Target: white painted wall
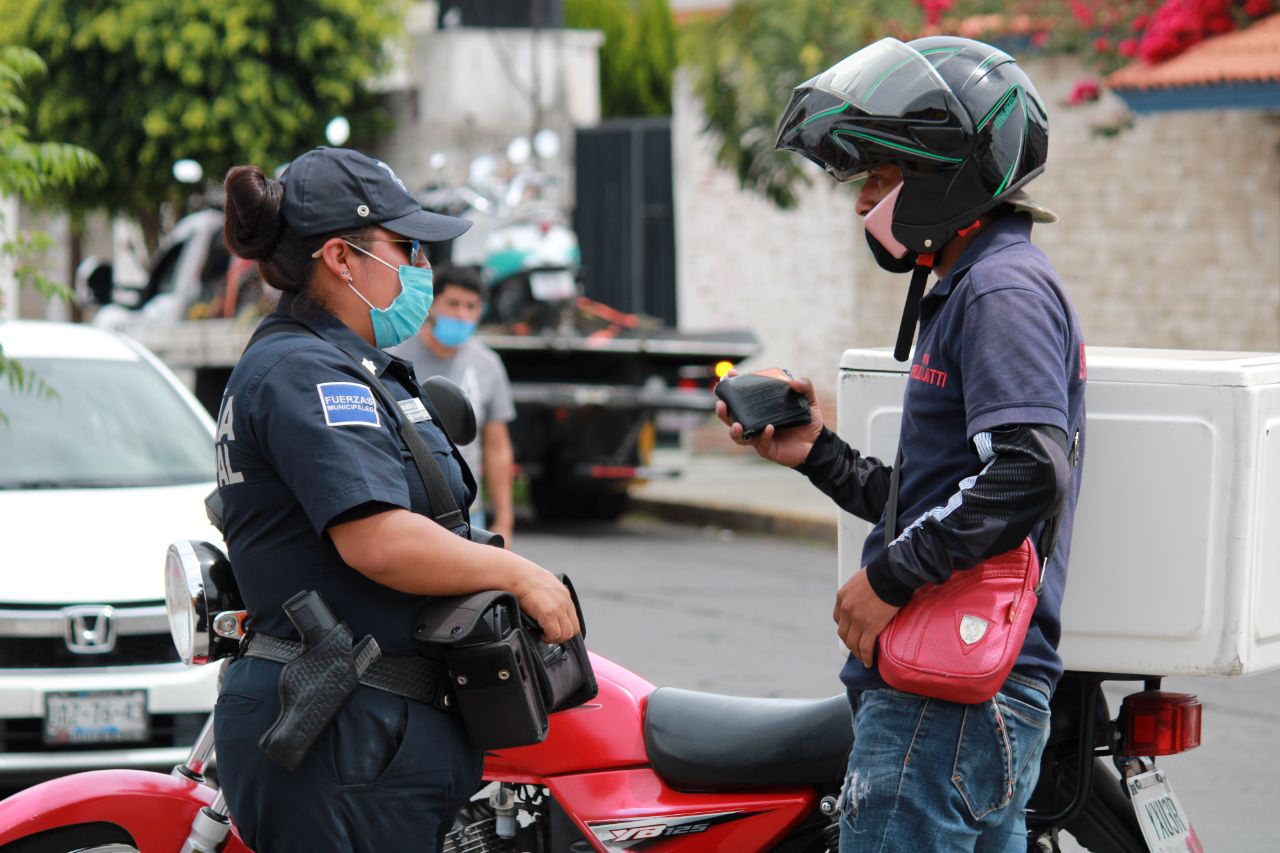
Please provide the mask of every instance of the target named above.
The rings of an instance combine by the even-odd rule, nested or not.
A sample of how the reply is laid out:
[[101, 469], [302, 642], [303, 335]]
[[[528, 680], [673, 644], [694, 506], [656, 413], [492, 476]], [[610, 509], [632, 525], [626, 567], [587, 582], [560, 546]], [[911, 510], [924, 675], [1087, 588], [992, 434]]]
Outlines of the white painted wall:
[[[0, 319], [16, 319], [18, 315], [18, 292], [17, 281], [13, 271], [13, 264], [7, 255], [0, 255]], [[16, 234], [18, 226], [18, 204], [15, 196], [0, 196], [0, 243], [7, 243], [13, 239]]]

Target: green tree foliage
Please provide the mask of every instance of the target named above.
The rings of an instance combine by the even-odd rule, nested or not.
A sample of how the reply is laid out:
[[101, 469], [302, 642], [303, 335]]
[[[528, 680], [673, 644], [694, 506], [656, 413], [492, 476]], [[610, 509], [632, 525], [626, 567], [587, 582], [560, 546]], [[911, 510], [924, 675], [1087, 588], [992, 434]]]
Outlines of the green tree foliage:
[[[101, 163], [89, 151], [64, 143], [32, 141], [27, 123], [28, 109], [21, 95], [29, 81], [46, 73], [46, 66], [37, 54], [25, 47], [0, 47], [0, 196], [17, 196], [28, 202], [40, 202], [59, 192], [65, 193], [85, 178], [101, 170]], [[21, 285], [35, 287], [47, 296], [65, 295], [65, 289], [43, 277], [33, 259], [51, 246], [51, 240], [45, 233], [20, 231], [0, 244], [0, 263], [11, 269]], [[50, 391], [38, 378], [12, 359], [7, 359], [0, 348], [0, 377], [19, 390]]]
[[670, 115], [672, 74], [676, 63], [676, 46], [675, 31], [668, 0], [566, 0], [565, 11], [566, 26], [574, 28], [602, 30], [605, 38], [601, 51], [600, 70], [602, 112], [605, 118], [651, 115]]
[[30, 91], [35, 132], [71, 142], [95, 152], [106, 165], [100, 180], [76, 193], [75, 206], [132, 214], [147, 228], [154, 225], [160, 203], [182, 199], [184, 192], [172, 175], [172, 163], [181, 158], [195, 159], [214, 182], [235, 163], [253, 162], [270, 168], [324, 141], [323, 128], [335, 114], [354, 115], [371, 102], [365, 86], [385, 64], [384, 48], [400, 28], [401, 0], [96, 0], [8, 0], [0, 29], [0, 43], [26, 45], [46, 56], [52, 72]]
[[795, 154], [774, 151], [776, 121], [790, 99], [793, 88], [859, 48], [884, 36], [907, 37], [922, 27], [921, 8], [912, 0], [793, 0], [783, 3], [772, 0], [737, 0], [724, 15], [690, 23], [682, 46], [683, 63], [690, 71], [693, 88], [704, 108], [708, 130], [718, 141], [717, 162], [737, 175], [742, 187], [759, 191], [779, 206], [789, 208], [797, 202], [796, 186], [808, 181]]

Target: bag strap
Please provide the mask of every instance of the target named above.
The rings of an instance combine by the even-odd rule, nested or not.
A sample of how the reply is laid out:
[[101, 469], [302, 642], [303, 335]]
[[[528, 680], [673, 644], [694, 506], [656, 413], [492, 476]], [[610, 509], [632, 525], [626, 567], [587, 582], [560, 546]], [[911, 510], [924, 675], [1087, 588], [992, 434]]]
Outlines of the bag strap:
[[[1040, 558], [1040, 576], [1035, 592], [1038, 597], [1043, 587], [1045, 568], [1056, 547], [1061, 528], [1062, 519], [1069, 495], [1070, 483], [1067, 490], [1062, 497], [1055, 512], [1048, 520], [1040, 538], [1037, 548]], [[894, 466], [891, 473], [890, 490], [886, 507], [885, 530], [885, 545], [886, 551], [897, 537], [897, 513], [900, 483], [900, 476], [904, 458], [901, 444], [898, 449]], [[1079, 452], [1079, 428], [1076, 429], [1069, 452], [1070, 467], [1073, 472], [1078, 464]]]
[[[370, 374], [372, 388], [395, 421], [401, 438], [409, 449], [428, 495], [431, 506], [435, 513], [433, 520], [450, 530], [466, 522], [438, 463], [422, 437], [403, 414], [396, 399], [376, 375]], [[257, 329], [245, 347], [246, 351], [261, 339], [273, 334], [284, 334], [320, 336], [303, 324], [288, 321]], [[356, 364], [358, 363], [352, 354], [338, 345], [339, 350]]]

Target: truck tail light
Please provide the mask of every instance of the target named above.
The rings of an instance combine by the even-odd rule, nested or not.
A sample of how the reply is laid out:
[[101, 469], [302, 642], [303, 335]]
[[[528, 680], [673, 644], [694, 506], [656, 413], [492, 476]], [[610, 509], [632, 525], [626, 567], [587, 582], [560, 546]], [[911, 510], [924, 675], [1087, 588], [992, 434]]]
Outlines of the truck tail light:
[[1201, 742], [1202, 706], [1195, 695], [1151, 690], [1127, 696], [1122, 702], [1121, 717], [1123, 738], [1122, 753], [1129, 756], [1157, 756], [1177, 754], [1198, 747]]
[[638, 469], [633, 466], [616, 466], [596, 465], [589, 467], [588, 471], [590, 478], [615, 480], [618, 479], [632, 479], [636, 477], [638, 473]]

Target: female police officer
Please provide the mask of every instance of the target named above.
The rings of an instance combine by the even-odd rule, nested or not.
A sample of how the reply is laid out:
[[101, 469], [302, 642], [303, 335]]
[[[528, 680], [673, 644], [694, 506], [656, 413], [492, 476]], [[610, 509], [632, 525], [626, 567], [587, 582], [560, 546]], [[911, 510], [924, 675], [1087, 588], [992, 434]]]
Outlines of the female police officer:
[[[430, 270], [422, 242], [452, 239], [466, 230], [467, 222], [424, 212], [387, 165], [352, 150], [319, 148], [298, 157], [276, 182], [251, 165], [234, 167], [226, 177], [226, 243], [234, 254], [258, 261], [262, 276], [284, 294], [233, 371], [221, 404], [216, 450], [225, 535], [234, 571], [248, 609], [252, 636], [297, 640], [281, 605], [302, 590], [316, 590], [357, 639], [371, 634], [390, 668], [421, 684], [438, 674], [439, 665], [421, 656], [411, 637], [413, 615], [425, 596], [460, 594], [498, 588], [513, 591], [552, 643], [572, 637], [579, 629], [570, 597], [555, 576], [511, 552], [469, 542], [465, 521], [452, 531], [436, 523], [420, 473], [397, 428], [401, 418], [411, 420], [441, 469], [458, 506], [469, 506], [476, 486], [452, 443], [419, 398], [410, 366], [382, 351], [418, 331], [431, 301]], [[470, 796], [480, 779], [482, 759], [445, 701], [418, 701], [402, 691], [357, 686], [291, 772], [266, 755], [258, 743], [280, 714], [280, 663], [248, 654], [225, 671], [214, 720], [219, 773], [233, 819], [245, 841], [259, 852], [440, 849], [456, 808]], [[386, 411], [375, 390], [380, 381], [399, 402], [400, 412]], [[284, 324], [293, 334], [262, 334], [272, 326]]]

